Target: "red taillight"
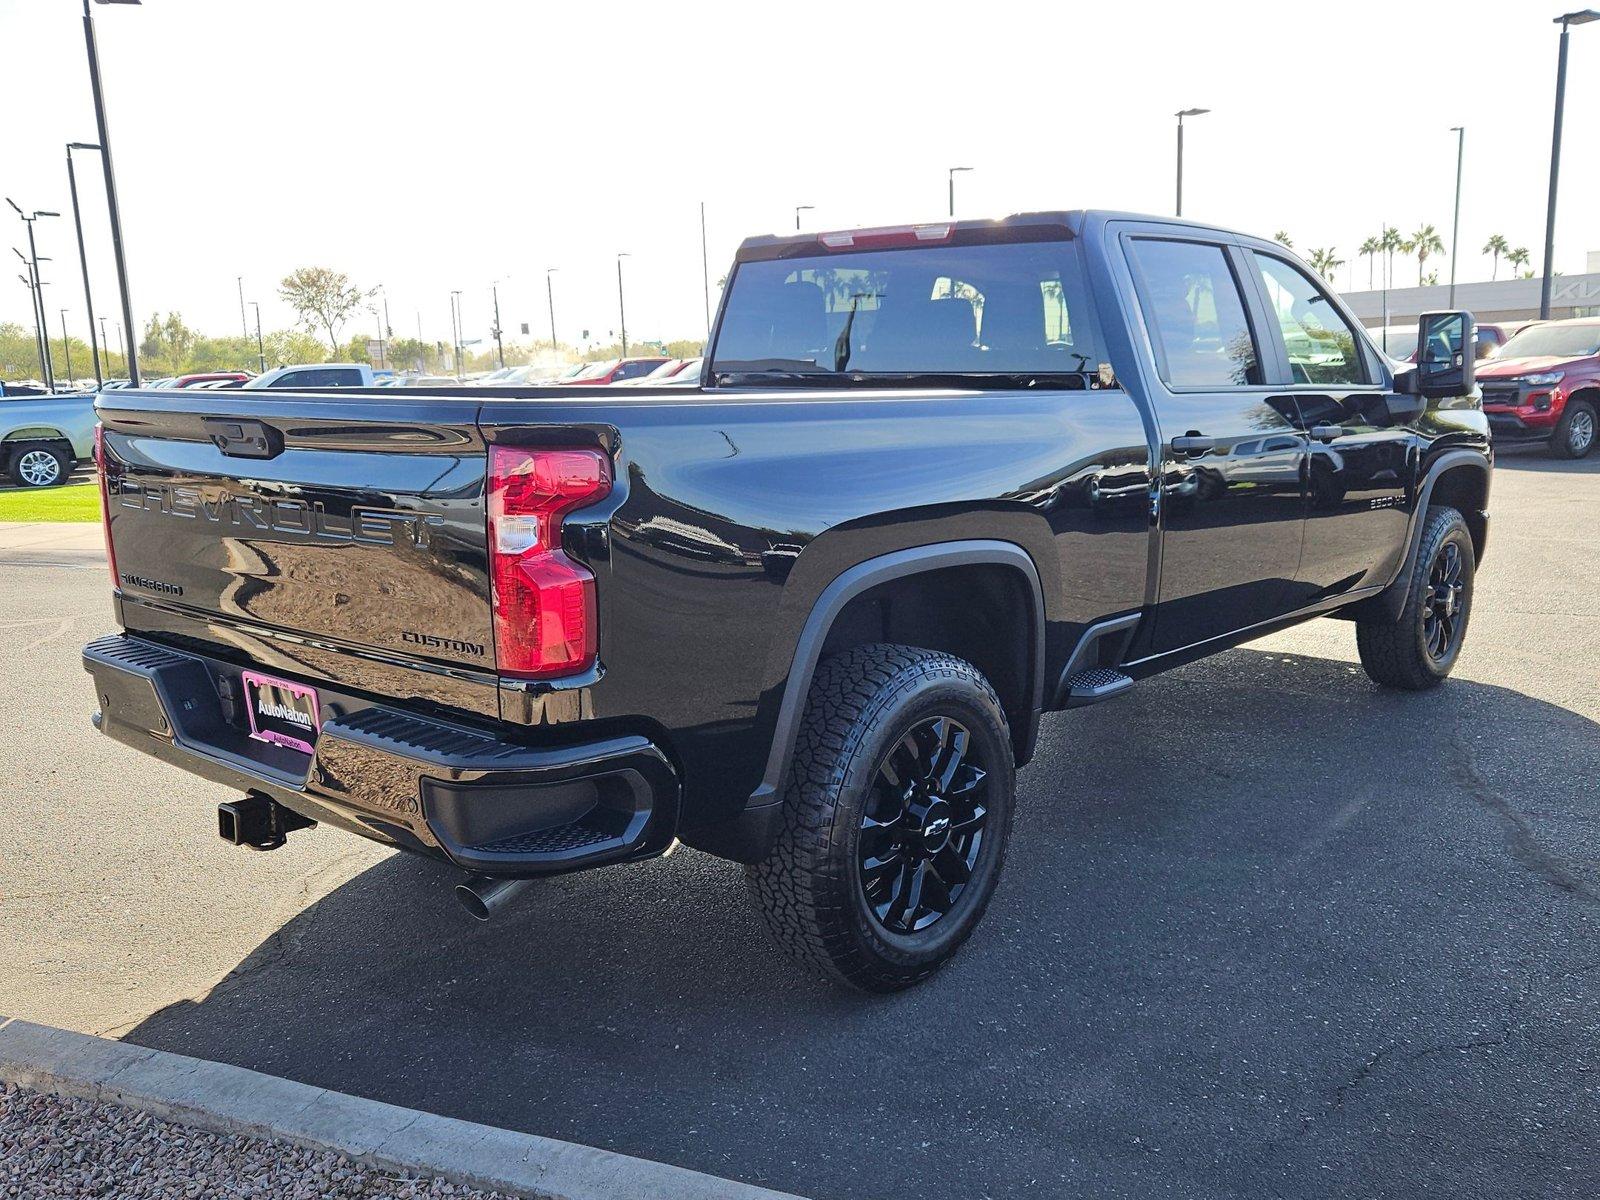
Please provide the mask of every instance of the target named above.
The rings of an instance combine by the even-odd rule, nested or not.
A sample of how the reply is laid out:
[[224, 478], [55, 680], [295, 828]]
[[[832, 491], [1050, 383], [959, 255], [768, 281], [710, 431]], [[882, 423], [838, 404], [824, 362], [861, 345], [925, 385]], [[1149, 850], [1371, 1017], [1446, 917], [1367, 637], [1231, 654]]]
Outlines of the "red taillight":
[[97, 422], [94, 435], [94, 458], [96, 466], [102, 506], [102, 524], [108, 564], [113, 578], [114, 587], [120, 587], [120, 578], [117, 568], [111, 533], [109, 496], [107, 476], [107, 465], [105, 449], [105, 437], [103, 424]]
[[491, 446], [489, 451], [488, 524], [495, 639], [499, 673], [510, 676], [540, 678], [576, 673], [593, 665], [597, 656], [594, 574], [568, 557], [561, 549], [561, 518], [570, 511], [605, 497], [611, 489], [610, 461], [598, 451]]

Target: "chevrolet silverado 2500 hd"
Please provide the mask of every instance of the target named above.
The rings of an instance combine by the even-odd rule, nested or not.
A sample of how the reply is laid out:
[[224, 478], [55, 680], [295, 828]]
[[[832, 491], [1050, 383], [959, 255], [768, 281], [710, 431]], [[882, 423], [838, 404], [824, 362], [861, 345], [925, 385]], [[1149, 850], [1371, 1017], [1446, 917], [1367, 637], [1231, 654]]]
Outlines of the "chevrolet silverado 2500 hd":
[[85, 648], [104, 733], [232, 789], [217, 818], [227, 840], [267, 850], [314, 821], [340, 827], [472, 872], [460, 894], [482, 916], [533, 877], [663, 854], [676, 841], [743, 862], [775, 936], [797, 957], [858, 988], [892, 991], [932, 974], [970, 934], [994, 892], [1012, 820], [1015, 770], [1032, 757], [1042, 713], [1105, 701], [1155, 673], [1320, 614], [1351, 619], [1364, 668], [1382, 686], [1422, 690], [1441, 682], [1459, 655], [1487, 533], [1489, 430], [1476, 393], [1469, 313], [1427, 314], [1418, 363], [1396, 372], [1334, 295], [1280, 244], [1191, 223], [1093, 211], [747, 240], [739, 250], [697, 388], [182, 393], [123, 390], [100, 396], [100, 461], [119, 632]]

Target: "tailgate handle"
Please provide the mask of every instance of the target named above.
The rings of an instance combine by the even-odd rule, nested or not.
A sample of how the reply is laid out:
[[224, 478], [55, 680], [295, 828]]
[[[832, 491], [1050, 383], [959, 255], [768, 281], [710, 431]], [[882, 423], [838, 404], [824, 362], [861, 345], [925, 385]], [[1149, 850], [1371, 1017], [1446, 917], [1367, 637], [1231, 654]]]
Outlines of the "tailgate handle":
[[205, 418], [202, 424], [208, 437], [224, 455], [243, 458], [270, 459], [281, 453], [284, 447], [281, 431], [261, 421], [218, 418]]

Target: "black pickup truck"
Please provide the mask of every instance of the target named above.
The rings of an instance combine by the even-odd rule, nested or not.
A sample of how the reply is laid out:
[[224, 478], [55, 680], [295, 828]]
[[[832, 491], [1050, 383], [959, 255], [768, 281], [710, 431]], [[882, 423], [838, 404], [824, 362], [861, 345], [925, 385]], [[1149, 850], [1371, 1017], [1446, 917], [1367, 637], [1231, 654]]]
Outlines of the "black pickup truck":
[[[1486, 537], [1491, 450], [1474, 378], [1470, 313], [1424, 317], [1419, 362], [1398, 374], [1319, 278], [1278, 244], [1192, 223], [1093, 211], [747, 240], [737, 254], [698, 388], [280, 392], [106, 392], [98, 446], [119, 632], [85, 647], [104, 733], [232, 789], [217, 818], [228, 841], [265, 850], [319, 821], [463, 868], [462, 900], [481, 917], [534, 877], [663, 854], [677, 842], [742, 862], [776, 937], [798, 957], [864, 990], [900, 989], [933, 973], [975, 928], [997, 884], [1012, 818], [1016, 770], [1033, 756], [1041, 713], [1104, 701], [1155, 673], [1320, 614], [1353, 620], [1364, 667], [1379, 685], [1424, 690], [1447, 676], [1460, 651]], [[1160, 753], [1130, 730], [1127, 753]]]

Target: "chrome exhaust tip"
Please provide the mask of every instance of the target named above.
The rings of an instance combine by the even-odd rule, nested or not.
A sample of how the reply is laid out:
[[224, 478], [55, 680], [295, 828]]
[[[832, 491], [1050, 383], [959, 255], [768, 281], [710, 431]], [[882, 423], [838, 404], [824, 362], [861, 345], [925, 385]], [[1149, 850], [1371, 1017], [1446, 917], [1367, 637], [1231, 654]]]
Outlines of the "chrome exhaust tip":
[[458, 900], [470, 915], [480, 921], [488, 921], [494, 912], [523, 891], [533, 880], [526, 878], [512, 879], [473, 875], [456, 886], [455, 893]]

